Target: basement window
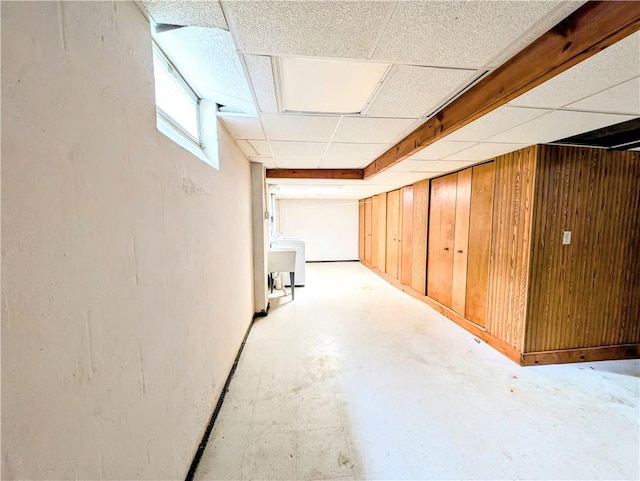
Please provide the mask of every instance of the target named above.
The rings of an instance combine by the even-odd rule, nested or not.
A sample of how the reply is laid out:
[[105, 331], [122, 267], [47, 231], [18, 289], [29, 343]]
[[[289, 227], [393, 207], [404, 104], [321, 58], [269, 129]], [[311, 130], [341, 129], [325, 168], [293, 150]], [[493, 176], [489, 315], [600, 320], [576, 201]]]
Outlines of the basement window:
[[[177, 143], [191, 151], [181, 140], [186, 140], [199, 149], [203, 147], [200, 130], [200, 100], [193, 90], [158, 47], [153, 45], [156, 104], [157, 118], [159, 130]], [[175, 138], [177, 133], [182, 139]]]

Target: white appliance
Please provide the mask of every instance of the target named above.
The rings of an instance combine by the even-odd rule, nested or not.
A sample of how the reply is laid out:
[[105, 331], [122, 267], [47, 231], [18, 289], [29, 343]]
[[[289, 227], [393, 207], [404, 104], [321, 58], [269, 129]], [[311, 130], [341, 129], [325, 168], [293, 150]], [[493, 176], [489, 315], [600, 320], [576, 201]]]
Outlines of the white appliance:
[[[295, 273], [295, 287], [304, 287], [305, 283], [305, 243], [302, 238], [290, 237], [283, 237], [281, 238], [271, 240], [270, 244], [270, 248], [293, 248], [296, 250]], [[290, 286], [291, 284], [289, 273], [283, 273], [282, 276], [283, 281], [286, 286]]]

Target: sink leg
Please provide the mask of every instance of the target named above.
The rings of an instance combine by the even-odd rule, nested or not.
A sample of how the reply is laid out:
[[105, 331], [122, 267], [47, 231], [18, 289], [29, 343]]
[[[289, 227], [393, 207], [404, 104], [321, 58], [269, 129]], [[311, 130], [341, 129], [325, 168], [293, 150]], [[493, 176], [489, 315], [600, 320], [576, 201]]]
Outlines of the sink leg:
[[292, 300], [294, 300], [295, 280], [295, 272], [290, 272], [291, 288]]

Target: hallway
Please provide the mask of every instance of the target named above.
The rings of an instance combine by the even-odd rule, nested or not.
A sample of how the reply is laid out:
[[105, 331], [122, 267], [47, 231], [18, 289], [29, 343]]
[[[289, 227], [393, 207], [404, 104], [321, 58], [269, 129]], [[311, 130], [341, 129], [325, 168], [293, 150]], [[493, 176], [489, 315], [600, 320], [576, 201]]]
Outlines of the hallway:
[[256, 320], [196, 474], [198, 480], [225, 479], [639, 479], [639, 360], [528, 367], [520, 367], [425, 305], [392, 287], [358, 263], [307, 264], [307, 287], [297, 289], [295, 302], [276, 290], [272, 296], [270, 316]]

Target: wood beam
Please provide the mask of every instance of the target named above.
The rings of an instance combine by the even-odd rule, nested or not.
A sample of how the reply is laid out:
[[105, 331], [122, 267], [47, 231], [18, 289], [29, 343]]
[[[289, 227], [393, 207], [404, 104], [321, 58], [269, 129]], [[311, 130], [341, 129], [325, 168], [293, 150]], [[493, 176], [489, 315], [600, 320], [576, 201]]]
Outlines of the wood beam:
[[588, 2], [486, 77], [363, 169], [365, 180], [385, 170], [466, 125], [615, 43], [640, 29], [640, 4], [635, 1], [598, 1]]
[[266, 178], [282, 178], [305, 179], [329, 179], [352, 180], [362, 180], [364, 175], [363, 169], [266, 169]]

